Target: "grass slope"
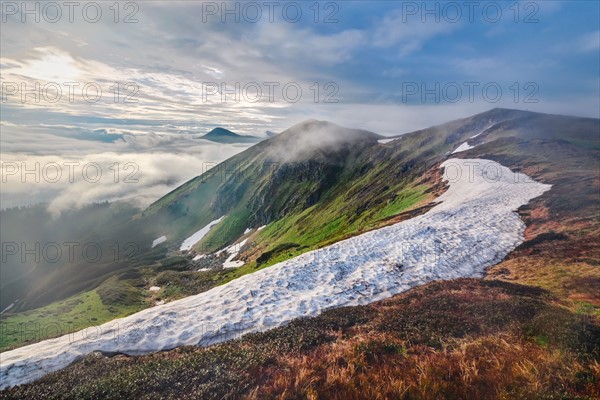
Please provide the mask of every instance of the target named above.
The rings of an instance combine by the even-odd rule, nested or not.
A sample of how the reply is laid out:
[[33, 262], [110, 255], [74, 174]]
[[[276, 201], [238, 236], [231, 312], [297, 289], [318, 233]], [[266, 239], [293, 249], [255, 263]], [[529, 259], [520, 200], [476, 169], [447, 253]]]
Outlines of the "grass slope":
[[17, 347], [79, 331], [85, 328], [95, 326], [111, 320], [132, 314], [146, 307], [142, 300], [141, 294], [135, 289], [116, 279], [111, 279], [97, 289], [82, 293], [38, 309], [1, 316], [0, 351], [4, 351]]

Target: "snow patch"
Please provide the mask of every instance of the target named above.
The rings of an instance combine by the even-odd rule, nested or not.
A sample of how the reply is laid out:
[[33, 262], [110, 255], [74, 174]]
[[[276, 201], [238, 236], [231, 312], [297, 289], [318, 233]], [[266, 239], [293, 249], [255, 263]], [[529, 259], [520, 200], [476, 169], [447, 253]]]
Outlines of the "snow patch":
[[[386, 298], [433, 280], [482, 276], [486, 268], [497, 263], [522, 242], [525, 226], [515, 210], [548, 190], [550, 185], [540, 184], [493, 161], [450, 159], [443, 163], [445, 180], [450, 184], [448, 190], [437, 199], [439, 203], [426, 213], [411, 219], [338, 242], [318, 250], [309, 252], [202, 293], [142, 311], [127, 317], [111, 321], [98, 327], [99, 335], [91, 338], [82, 331], [2, 353], [0, 364], [0, 388], [31, 382], [50, 372], [63, 368], [82, 356], [94, 351], [117, 352], [136, 355], [188, 345], [207, 345], [224, 341], [246, 333], [268, 330], [302, 316], [314, 316], [329, 308], [365, 304]], [[115, 326], [120, 329], [115, 336]]]
[[252, 231], [252, 228], [248, 228], [244, 231], [243, 235], [245, 235]]
[[467, 142], [463, 143], [450, 154], [453, 154], [471, 149], [475, 147], [476, 146], [471, 146], [470, 146]]
[[381, 144], [385, 144], [395, 140], [399, 138], [390, 138], [388, 139], [380, 139], [376, 141]]
[[490, 124], [489, 126], [484, 129], [480, 132], [470, 137], [470, 139], [476, 138], [477, 137], [484, 133], [485, 131], [493, 126], [493, 124]]
[[197, 256], [193, 257], [192, 261], [196, 261], [201, 259], [207, 256], [204, 254], [198, 254], [200, 255], [195, 255]]
[[188, 251], [206, 235], [212, 227], [220, 222], [224, 217], [223, 216], [211, 222], [207, 225], [183, 241], [180, 248], [180, 251]]
[[262, 225], [264, 226], [260, 226], [258, 229], [257, 227], [257, 231], [260, 231], [266, 227], [266, 225]]
[[153, 248], [158, 245], [166, 241], [167, 239], [168, 238], [164, 235], [154, 240], [151, 247]]
[[15, 303], [14, 302], [12, 303], [3, 310], [0, 312], [0, 316], [1, 315], [13, 308], [13, 307]]
[[153, 286], [149, 288], [149, 291], [155, 292], [160, 290], [161, 288], [157, 286]]
[[229, 257], [225, 260], [222, 267], [226, 269], [231, 268], [237, 268], [243, 266], [246, 262], [239, 260], [234, 262], [233, 260], [239, 253], [241, 249], [246, 243], [248, 239], [246, 239], [241, 242], [234, 244], [218, 252], [217, 255], [224, 251], [229, 253]]

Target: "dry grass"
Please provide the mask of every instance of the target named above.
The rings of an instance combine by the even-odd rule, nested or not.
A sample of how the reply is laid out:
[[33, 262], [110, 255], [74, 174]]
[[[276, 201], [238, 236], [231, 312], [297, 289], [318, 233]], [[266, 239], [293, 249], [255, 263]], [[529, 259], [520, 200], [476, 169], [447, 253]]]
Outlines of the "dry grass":
[[[600, 395], [600, 365], [594, 361], [588, 370], [578, 361], [558, 350], [547, 350], [508, 334], [497, 334], [474, 339], [462, 339], [440, 350], [419, 347], [406, 349], [405, 344], [384, 335], [370, 335], [320, 347], [307, 356], [281, 356], [275, 366], [266, 371], [266, 380], [246, 397], [250, 399], [276, 398], [281, 399], [333, 399], [342, 400], [365, 399], [514, 399], [551, 398], [555, 393], [570, 398], [593, 398]], [[404, 350], [400, 352], [386, 351], [384, 346], [394, 346]], [[365, 349], [374, 348], [373, 352], [359, 351]]]
[[561, 305], [555, 296], [543, 289], [494, 280], [461, 279], [452, 281], [435, 282], [371, 305], [330, 310], [315, 318], [298, 319], [287, 326], [208, 348], [185, 348], [138, 357], [115, 357], [89, 356], [65, 369], [48, 375], [36, 382], [2, 392], [0, 397], [36, 399], [101, 398], [180, 399], [388, 399], [594, 399], [600, 397], [600, 326], [587, 316], [573, 312]]

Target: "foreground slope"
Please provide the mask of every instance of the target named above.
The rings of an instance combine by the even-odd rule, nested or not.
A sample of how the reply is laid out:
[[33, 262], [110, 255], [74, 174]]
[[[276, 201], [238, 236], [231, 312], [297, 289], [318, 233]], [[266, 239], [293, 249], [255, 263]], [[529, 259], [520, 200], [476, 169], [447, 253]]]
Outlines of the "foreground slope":
[[459, 398], [464, 399], [538, 399], [542, 398], [595, 399], [600, 395], [600, 365], [598, 361], [600, 329], [585, 316], [566, 309], [551, 292], [534, 287], [494, 280], [459, 279], [429, 283], [389, 299], [363, 306], [332, 309], [315, 318], [303, 318], [264, 333], [249, 334], [230, 342], [208, 347], [188, 347], [136, 357], [91, 355], [59, 372], [50, 374], [35, 383], [6, 390], [1, 394], [8, 399], [112, 399], [116, 398], [163, 399], [294, 399], [321, 398], [344, 400], [384, 398], [405, 399]]

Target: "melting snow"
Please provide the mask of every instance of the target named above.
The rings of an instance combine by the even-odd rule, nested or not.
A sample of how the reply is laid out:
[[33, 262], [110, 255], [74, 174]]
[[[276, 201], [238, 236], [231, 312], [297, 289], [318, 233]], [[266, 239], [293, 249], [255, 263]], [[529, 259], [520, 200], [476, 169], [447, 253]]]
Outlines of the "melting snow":
[[154, 240], [152, 244], [152, 248], [153, 248], [159, 244], [160, 244], [166, 241], [167, 239], [167, 237], [163, 235], [163, 236], [160, 237]]
[[149, 288], [149, 291], [159, 291], [161, 288], [157, 286], [153, 286]]
[[198, 254], [200, 255], [195, 255], [197, 256], [193, 257], [192, 261], [196, 261], [201, 259], [207, 256], [204, 254]]
[[0, 316], [1, 315], [13, 308], [13, 307], [15, 303], [14, 302], [12, 303], [3, 310], [0, 312]]
[[141, 311], [130, 316], [100, 325], [97, 336], [85, 338], [84, 331], [45, 341], [2, 353], [0, 365], [0, 388], [32, 381], [50, 372], [63, 368], [83, 355], [96, 351], [117, 352], [135, 355], [186, 345], [209, 345], [246, 333], [266, 330], [286, 323], [301, 316], [314, 316], [329, 308], [370, 303], [393, 295], [433, 280], [482, 276], [486, 268], [500, 261], [523, 240], [524, 225], [516, 212], [517, 208], [548, 190], [551, 186], [538, 183], [493, 161], [449, 159], [445, 163], [444, 178], [449, 181], [449, 189], [438, 199], [439, 203], [424, 215], [360, 235], [302, 255], [237, 279], [200, 294]]
[[470, 137], [470, 139], [471, 139], [475, 138], [479, 136], [483, 133], [488, 129], [492, 127], [493, 125], [493, 123], [489, 123], [491, 124], [484, 129], [478, 133]]
[[183, 241], [180, 248], [181, 251], [188, 251], [206, 235], [209, 231], [211, 227], [219, 223], [224, 217], [223, 216], [211, 222], [207, 225]]
[[388, 139], [380, 139], [379, 138], [378, 143], [383, 144], [385, 144], [395, 140], [399, 138], [390, 138]]
[[219, 254], [224, 251], [229, 252], [229, 257], [225, 260], [223, 264], [223, 268], [227, 269], [228, 268], [237, 268], [243, 266], [245, 263], [242, 261], [232, 261], [238, 254], [241, 249], [246, 243], [248, 239], [246, 239], [241, 242], [234, 244], [216, 253]]
[[252, 228], [248, 228], [244, 231], [243, 235], [245, 235], [252, 231]]
[[476, 146], [471, 146], [470, 146], [467, 142], [463, 143], [450, 154], [453, 154], [471, 149], [475, 147]]

